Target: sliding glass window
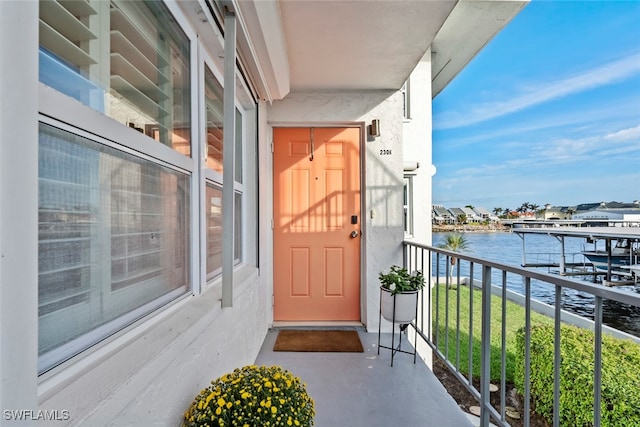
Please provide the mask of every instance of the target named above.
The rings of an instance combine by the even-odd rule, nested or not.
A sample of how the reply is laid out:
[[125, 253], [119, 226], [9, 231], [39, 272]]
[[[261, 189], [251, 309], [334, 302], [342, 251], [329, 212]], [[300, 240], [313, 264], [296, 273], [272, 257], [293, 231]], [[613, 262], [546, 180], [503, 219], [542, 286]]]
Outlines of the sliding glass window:
[[47, 370], [188, 291], [189, 279], [189, 199], [190, 177], [184, 173], [99, 143], [91, 139], [45, 124], [40, 124], [39, 152], [39, 372]]

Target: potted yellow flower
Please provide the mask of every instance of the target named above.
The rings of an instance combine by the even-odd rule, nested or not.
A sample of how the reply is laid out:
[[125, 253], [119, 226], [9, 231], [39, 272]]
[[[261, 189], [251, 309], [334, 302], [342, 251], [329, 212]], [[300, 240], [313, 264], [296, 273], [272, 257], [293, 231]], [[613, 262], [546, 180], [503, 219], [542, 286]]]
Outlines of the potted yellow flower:
[[284, 427], [295, 426], [308, 427], [313, 425], [315, 413], [314, 402], [307, 393], [305, 384], [289, 372], [277, 366], [268, 367], [251, 365], [236, 369], [212, 382], [210, 386], [200, 392], [184, 415], [183, 427], [208, 426], [239, 426], [243, 427], [264, 426]]
[[[425, 281], [422, 271], [415, 271], [410, 274], [405, 268], [394, 265], [388, 271], [384, 271], [379, 274], [379, 278], [381, 285], [381, 309], [382, 315], [386, 320], [397, 323], [404, 324], [409, 323], [415, 319], [417, 302], [416, 293], [425, 287]], [[395, 304], [395, 315], [394, 312], [394, 302]]]

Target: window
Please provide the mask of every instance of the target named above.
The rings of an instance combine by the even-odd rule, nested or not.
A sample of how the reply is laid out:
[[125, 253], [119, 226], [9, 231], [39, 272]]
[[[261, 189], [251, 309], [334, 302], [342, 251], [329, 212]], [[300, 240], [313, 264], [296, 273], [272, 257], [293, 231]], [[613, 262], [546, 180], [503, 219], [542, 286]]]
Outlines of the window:
[[224, 119], [223, 108], [223, 88], [209, 68], [205, 64], [205, 98], [206, 120], [206, 166], [220, 173], [223, 173], [223, 123]]
[[236, 126], [235, 141], [235, 159], [234, 172], [235, 178], [234, 187], [235, 191], [234, 196], [234, 258], [236, 262], [242, 261], [243, 241], [243, 230], [242, 223], [244, 215], [243, 206], [243, 195], [244, 191], [243, 178], [243, 166], [244, 162], [243, 149], [245, 132], [244, 131], [243, 116], [237, 108], [235, 122]]
[[401, 91], [403, 99], [403, 117], [406, 121], [407, 120], [411, 119], [410, 102], [410, 82], [408, 79], [403, 86], [402, 85]]
[[243, 141], [244, 137], [243, 116], [237, 108], [236, 113], [235, 122], [236, 126], [235, 139], [235, 162], [234, 169], [235, 181], [241, 185], [243, 181]]
[[242, 193], [236, 192], [234, 194], [234, 259], [236, 263], [240, 263], [242, 256], [242, 219], [243, 215], [242, 206]]
[[206, 235], [207, 247], [206, 262], [207, 280], [221, 273], [222, 264], [222, 189], [213, 184], [207, 182], [206, 189], [206, 194], [208, 206], [206, 217], [206, 224], [207, 228]]
[[124, 1], [120, 0], [91, 2], [86, 1], [40, 0], [40, 81], [100, 112], [188, 156], [191, 152], [189, 40], [161, 1]]
[[404, 228], [405, 236], [412, 237], [414, 232], [413, 225], [413, 176], [409, 175], [410, 176], [405, 175], [404, 179], [403, 198], [404, 224]]
[[206, 116], [206, 167], [211, 170], [207, 173], [206, 195], [208, 204], [206, 237], [207, 241], [207, 276], [208, 280], [220, 274], [222, 266], [222, 189], [223, 185], [232, 185], [234, 189], [234, 258], [236, 263], [241, 262], [242, 254], [242, 229], [243, 207], [242, 200], [244, 188], [242, 184], [243, 178], [243, 150], [244, 130], [243, 115], [240, 110], [236, 107], [235, 118], [235, 143], [234, 182], [227, 184], [223, 183], [223, 149], [224, 129], [223, 88], [209, 67], [205, 63], [204, 68], [204, 93]]
[[[207, 249], [206, 260], [207, 281], [217, 276], [222, 272], [222, 189], [218, 186], [211, 183], [206, 183], [206, 194], [208, 207], [206, 215], [206, 242]], [[234, 197], [234, 255], [235, 263], [240, 263], [242, 256], [242, 193], [235, 192]]]
[[[215, 64], [204, 45], [204, 58], [191, 67], [191, 46], [197, 45], [196, 35], [177, 11], [175, 20], [169, 11], [180, 10], [174, 3], [157, 1], [42, 0], [40, 10], [40, 81], [53, 89], [40, 92], [47, 101], [40, 106], [39, 191], [39, 372], [43, 373], [182, 295], [202, 287], [192, 282], [192, 274], [201, 268], [189, 252], [191, 248], [205, 248], [207, 280], [222, 274], [222, 186], [233, 189], [234, 262], [255, 262], [256, 254], [245, 255], [244, 247], [256, 247], [257, 193], [243, 182], [257, 182], [256, 154], [247, 145], [257, 144], [257, 112], [255, 102], [241, 80], [230, 82], [243, 88], [235, 101], [235, 172], [230, 182], [223, 182], [223, 86], [215, 68], [206, 68], [205, 62]], [[191, 191], [204, 185], [206, 202], [202, 212], [191, 212]], [[201, 170], [191, 155], [191, 144], [197, 144], [207, 166]], [[192, 103], [190, 82], [197, 77], [202, 78], [198, 88], [200, 104]], [[206, 216], [206, 229], [191, 242], [192, 225], [199, 230], [201, 214]], [[190, 113], [195, 104], [206, 110], [200, 114]], [[204, 128], [206, 137], [192, 142], [191, 135], [201, 135]], [[122, 123], [123, 127], [114, 126], [112, 118]], [[175, 149], [169, 151], [153, 140]]]
[[47, 370], [187, 291], [189, 282], [189, 176], [169, 168], [115, 149], [84, 137], [46, 124], [40, 124], [39, 153], [39, 372]]

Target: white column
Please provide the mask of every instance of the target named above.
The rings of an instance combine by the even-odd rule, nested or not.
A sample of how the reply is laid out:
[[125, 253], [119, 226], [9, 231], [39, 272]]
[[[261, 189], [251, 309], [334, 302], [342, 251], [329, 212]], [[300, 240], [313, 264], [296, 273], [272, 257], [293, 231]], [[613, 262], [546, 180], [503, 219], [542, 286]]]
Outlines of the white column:
[[207, 281], [207, 243], [208, 233], [207, 223], [210, 207], [210, 202], [206, 196], [205, 174], [207, 157], [207, 148], [206, 109], [198, 107], [206, 105], [205, 94], [205, 83], [202, 46], [197, 40], [192, 45], [192, 64], [197, 64], [197, 72], [192, 72], [191, 78], [192, 90], [192, 145], [192, 157], [194, 161], [194, 172], [191, 178], [191, 209], [192, 251], [191, 264], [193, 281], [191, 290], [195, 294], [200, 294], [203, 290]]
[[38, 1], [0, 1], [0, 101], [0, 425], [17, 424], [15, 415], [7, 411], [32, 410], [37, 408], [38, 293], [38, 130], [37, 126], [38, 102]]
[[233, 303], [233, 278], [234, 256], [234, 207], [235, 203], [234, 185], [235, 175], [234, 171], [235, 159], [235, 73], [236, 51], [236, 17], [230, 2], [225, 13], [224, 76], [224, 98], [223, 102], [224, 122], [223, 147], [223, 180], [222, 235], [223, 239], [222, 260], [222, 307], [231, 307]]
[[403, 153], [405, 162], [416, 162], [420, 165], [415, 171], [413, 182], [413, 237], [416, 242], [431, 244], [432, 238], [431, 226], [432, 196], [432, 178], [434, 170], [432, 166], [432, 126], [431, 55], [429, 49], [410, 75], [410, 86], [409, 99], [411, 115], [410, 121], [404, 125], [403, 137], [404, 141]]

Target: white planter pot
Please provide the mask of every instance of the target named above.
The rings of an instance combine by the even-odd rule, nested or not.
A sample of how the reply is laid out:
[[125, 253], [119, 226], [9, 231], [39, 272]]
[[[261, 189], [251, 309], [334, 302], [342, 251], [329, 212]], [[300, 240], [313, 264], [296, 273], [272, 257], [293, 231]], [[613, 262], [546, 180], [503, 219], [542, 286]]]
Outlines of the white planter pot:
[[394, 297], [390, 291], [381, 287], [381, 312], [383, 317], [390, 322], [405, 324], [410, 323], [415, 319], [416, 315], [417, 299], [416, 295], [418, 291], [405, 292], [395, 295], [395, 318], [394, 315]]

